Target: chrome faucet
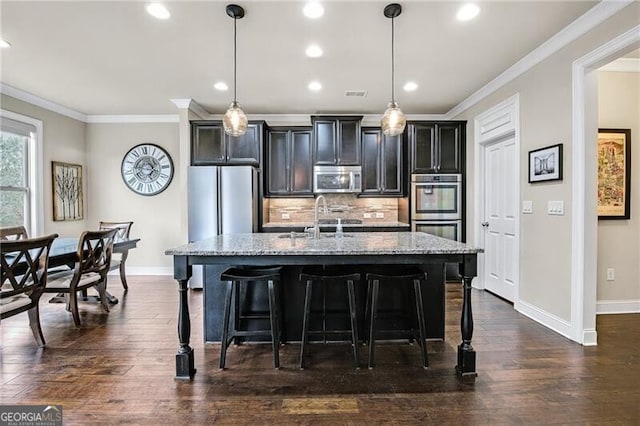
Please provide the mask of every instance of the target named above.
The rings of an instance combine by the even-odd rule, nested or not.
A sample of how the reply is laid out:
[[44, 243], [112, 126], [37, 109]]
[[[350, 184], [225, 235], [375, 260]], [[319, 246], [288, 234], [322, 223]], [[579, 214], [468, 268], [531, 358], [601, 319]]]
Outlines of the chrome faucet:
[[319, 195], [315, 200], [314, 215], [313, 238], [318, 239], [320, 235], [320, 229], [318, 219], [318, 212], [319, 202], [322, 198], [323, 204], [323, 212], [326, 216], [328, 213], [327, 205], [325, 197], [323, 195]]

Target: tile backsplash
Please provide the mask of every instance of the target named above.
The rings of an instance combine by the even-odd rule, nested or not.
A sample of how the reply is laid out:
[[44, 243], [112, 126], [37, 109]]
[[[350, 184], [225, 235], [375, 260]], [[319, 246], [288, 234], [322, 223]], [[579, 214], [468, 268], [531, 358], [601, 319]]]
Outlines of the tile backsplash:
[[[366, 223], [398, 222], [398, 198], [359, 198], [352, 194], [326, 194], [325, 198], [327, 203], [328, 215], [323, 214], [321, 206], [319, 210], [319, 218], [344, 219], [358, 219]], [[312, 223], [314, 218], [314, 212], [315, 198], [280, 199], [272, 198], [266, 199], [268, 215], [265, 219], [264, 223]], [[320, 201], [320, 206], [324, 205]]]

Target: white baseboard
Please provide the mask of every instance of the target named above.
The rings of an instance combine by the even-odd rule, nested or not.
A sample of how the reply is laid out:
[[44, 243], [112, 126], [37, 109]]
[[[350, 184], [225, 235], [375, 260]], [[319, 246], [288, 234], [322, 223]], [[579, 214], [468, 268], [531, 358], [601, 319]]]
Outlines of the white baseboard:
[[595, 329], [587, 329], [583, 330], [583, 346], [597, 346], [597, 333]]
[[619, 314], [636, 313], [640, 313], [640, 300], [628, 299], [626, 300], [605, 300], [597, 301], [596, 308], [596, 314]]
[[517, 311], [559, 334], [572, 340], [571, 335], [572, 328], [571, 323], [543, 310], [524, 301], [520, 300], [517, 306]]
[[[158, 276], [173, 276], [173, 267], [134, 267], [126, 266], [126, 272], [127, 276], [143, 275]], [[109, 275], [119, 275], [119, 270], [114, 270], [109, 273]]]

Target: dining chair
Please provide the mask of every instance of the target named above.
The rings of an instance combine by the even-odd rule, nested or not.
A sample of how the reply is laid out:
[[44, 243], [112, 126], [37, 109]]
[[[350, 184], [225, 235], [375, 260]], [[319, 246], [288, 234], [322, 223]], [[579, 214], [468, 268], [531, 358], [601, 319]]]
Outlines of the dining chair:
[[[117, 241], [129, 239], [130, 232], [133, 222], [109, 222], [101, 221], [99, 225], [99, 230], [113, 229], [117, 229], [115, 240]], [[126, 279], [125, 263], [128, 256], [128, 249], [121, 253], [113, 253], [111, 261], [110, 270], [119, 270], [121, 282], [125, 291], [128, 290], [128, 285]]]
[[102, 306], [109, 313], [109, 306], [106, 293], [107, 275], [109, 271], [116, 229], [93, 231], [84, 231], [80, 237], [77, 250], [77, 261], [73, 270], [69, 271], [55, 272], [49, 274], [44, 293], [64, 293], [67, 303], [67, 310], [71, 311], [76, 326], [80, 328], [81, 324], [78, 307], [78, 293], [93, 287], [97, 290]]
[[39, 300], [47, 281], [47, 271], [50, 249], [53, 241], [58, 235], [52, 234], [47, 236], [32, 239], [4, 240], [0, 246], [1, 277], [0, 308], [0, 319], [4, 319], [26, 311], [29, 317], [30, 327], [37, 343], [41, 347], [46, 346], [39, 318]]
[[0, 240], [3, 241], [20, 240], [29, 238], [27, 232], [24, 226], [15, 226], [13, 227], [6, 227], [0, 228]]

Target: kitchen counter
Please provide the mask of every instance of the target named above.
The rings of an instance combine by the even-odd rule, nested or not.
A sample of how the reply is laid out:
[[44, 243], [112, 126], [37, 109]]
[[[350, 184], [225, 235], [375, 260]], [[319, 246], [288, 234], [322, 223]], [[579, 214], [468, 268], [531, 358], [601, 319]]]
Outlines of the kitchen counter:
[[165, 255], [182, 256], [291, 256], [314, 255], [334, 256], [351, 255], [361, 256], [368, 255], [420, 255], [477, 254], [480, 250], [462, 243], [420, 232], [390, 232], [384, 233], [365, 232], [346, 235], [337, 239], [333, 233], [321, 233], [320, 239], [315, 239], [310, 236], [295, 234], [295, 238], [287, 234], [263, 233], [239, 234], [227, 234], [188, 244], [165, 251]]
[[[411, 224], [400, 222], [380, 222], [370, 221], [356, 224], [348, 223], [343, 223], [343, 227], [346, 231], [347, 228], [364, 228], [362, 227], [371, 228], [378, 227], [387, 228], [398, 227], [405, 228], [403, 227], [409, 228]], [[287, 222], [271, 222], [263, 224], [263, 229], [274, 228], [301, 228], [312, 227], [314, 223], [294, 222], [285, 221]], [[335, 228], [336, 224], [320, 224], [320, 228], [326, 227], [331, 228]]]
[[[220, 273], [229, 266], [253, 266], [282, 265], [282, 303], [285, 308], [285, 328], [289, 337], [299, 336], [302, 288], [298, 280], [299, 269], [307, 265], [349, 265], [364, 272], [390, 265], [412, 265], [423, 268], [433, 268], [432, 281], [425, 283], [438, 297], [425, 296], [429, 301], [443, 308], [434, 314], [444, 330], [444, 263], [457, 263], [463, 279], [463, 301], [461, 315], [461, 343], [458, 347], [456, 371], [461, 376], [476, 376], [475, 352], [471, 344], [473, 329], [471, 302], [471, 279], [477, 275], [477, 255], [481, 250], [465, 244], [419, 232], [355, 232], [346, 234], [341, 238], [336, 238], [334, 233], [322, 233], [318, 240], [305, 234], [267, 233], [222, 235], [169, 249], [164, 254], [174, 256], [174, 277], [178, 282], [179, 301], [178, 336], [180, 344], [176, 358], [176, 379], [192, 379], [196, 371], [194, 353], [190, 345], [191, 322], [189, 317], [188, 294], [188, 282], [194, 265], [205, 265], [204, 310], [204, 341], [214, 341], [220, 329], [220, 315], [222, 311]], [[327, 295], [327, 303], [338, 302], [331, 296]]]

